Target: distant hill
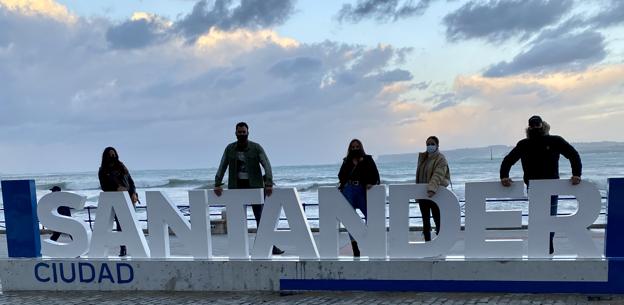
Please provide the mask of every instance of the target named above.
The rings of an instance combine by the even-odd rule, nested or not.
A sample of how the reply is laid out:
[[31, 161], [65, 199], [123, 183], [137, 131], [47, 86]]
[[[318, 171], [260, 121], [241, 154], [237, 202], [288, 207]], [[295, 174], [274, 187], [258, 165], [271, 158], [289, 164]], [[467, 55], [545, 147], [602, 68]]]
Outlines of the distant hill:
[[[481, 159], [485, 158], [502, 159], [512, 148], [512, 146], [500, 145], [492, 145], [492, 146], [472, 148], [462, 148], [442, 151], [448, 159], [454, 160], [461, 159]], [[581, 154], [613, 152], [624, 152], [624, 142], [617, 142], [604, 141], [600, 142], [591, 142], [571, 143]], [[388, 154], [380, 155], [377, 159], [377, 163], [402, 162], [416, 162], [418, 153], [403, 153], [401, 154]]]

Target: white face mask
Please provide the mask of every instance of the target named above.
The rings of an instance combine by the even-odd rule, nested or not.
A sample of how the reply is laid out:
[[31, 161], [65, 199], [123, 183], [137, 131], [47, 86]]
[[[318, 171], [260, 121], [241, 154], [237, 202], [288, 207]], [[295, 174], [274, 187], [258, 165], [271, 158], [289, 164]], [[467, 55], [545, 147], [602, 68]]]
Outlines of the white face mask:
[[437, 145], [433, 144], [434, 145], [427, 145], [427, 151], [428, 153], [432, 153], [436, 152], [438, 148]]

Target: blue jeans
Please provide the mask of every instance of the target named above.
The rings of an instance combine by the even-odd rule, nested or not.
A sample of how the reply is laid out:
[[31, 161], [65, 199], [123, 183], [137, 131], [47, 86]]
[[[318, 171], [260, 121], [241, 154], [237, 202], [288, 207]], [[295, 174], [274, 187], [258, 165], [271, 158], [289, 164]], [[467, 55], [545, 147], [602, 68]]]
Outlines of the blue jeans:
[[[366, 221], [367, 217], [366, 198], [366, 190], [364, 186], [358, 185], [346, 184], [342, 191], [343, 196], [344, 196], [354, 209], [360, 209], [364, 216]], [[350, 240], [354, 241], [353, 237], [349, 234]]]

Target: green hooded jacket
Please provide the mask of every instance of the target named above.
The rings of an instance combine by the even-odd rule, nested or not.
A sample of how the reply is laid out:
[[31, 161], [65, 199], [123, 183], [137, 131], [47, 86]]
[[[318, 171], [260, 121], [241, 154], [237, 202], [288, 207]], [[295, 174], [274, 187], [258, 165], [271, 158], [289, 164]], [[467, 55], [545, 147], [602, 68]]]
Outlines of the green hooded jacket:
[[[273, 186], [273, 180], [271, 166], [268, 158], [263, 148], [257, 143], [248, 140], [248, 145], [244, 151], [249, 179], [250, 188], [264, 188], [265, 184], [268, 186]], [[225, 149], [215, 177], [215, 187], [219, 187], [223, 185], [223, 179], [225, 174], [225, 170], [229, 167], [228, 176], [228, 189], [234, 189], [238, 188], [237, 183], [237, 141], [228, 145]], [[265, 174], [264, 180], [260, 165], [263, 167]]]

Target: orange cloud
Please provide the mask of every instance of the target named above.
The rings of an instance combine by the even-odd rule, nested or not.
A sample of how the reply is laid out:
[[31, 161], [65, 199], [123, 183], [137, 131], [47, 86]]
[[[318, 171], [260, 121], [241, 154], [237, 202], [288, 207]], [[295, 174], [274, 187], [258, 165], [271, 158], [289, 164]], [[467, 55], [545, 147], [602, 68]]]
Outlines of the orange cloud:
[[77, 18], [69, 12], [66, 7], [52, 0], [0, 0], [0, 6], [7, 8], [8, 10], [15, 11], [28, 16], [45, 16], [61, 22], [71, 23], [75, 22]]
[[280, 36], [272, 30], [256, 30], [238, 29], [231, 31], [223, 31], [213, 27], [209, 32], [199, 37], [195, 44], [196, 49], [199, 57], [205, 56], [206, 53], [209, 53], [212, 61], [220, 64], [227, 63], [241, 55], [251, 52], [255, 50], [273, 45], [286, 49], [295, 48], [300, 45], [298, 41], [290, 38]]
[[275, 32], [271, 30], [259, 30], [255, 31], [244, 29], [239, 29], [232, 31], [223, 31], [213, 27], [207, 34], [200, 36], [196, 43], [197, 47], [201, 49], [209, 49], [217, 47], [224, 44], [234, 44], [246, 51], [265, 46], [269, 44], [274, 44], [284, 48], [289, 48], [298, 47], [299, 43], [295, 40], [290, 38], [281, 37]]
[[[501, 78], [487, 78], [477, 75], [457, 77], [449, 93], [454, 94], [460, 101], [457, 105], [433, 112], [431, 105], [425, 102], [399, 102], [391, 103], [389, 109], [397, 123], [409, 116], [416, 118], [408, 123], [385, 131], [400, 134], [404, 142], [398, 142], [394, 144], [406, 150], [414, 144], [419, 144], [429, 135], [437, 135], [444, 140], [445, 148], [479, 146], [498, 144], [512, 144], [524, 137], [524, 130], [528, 117], [534, 114], [539, 114], [552, 125], [553, 133], [562, 135], [570, 141], [624, 140], [624, 136], [619, 130], [624, 128], [624, 65], [609, 65], [574, 73], [561, 73], [545, 75], [524, 75]], [[401, 87], [394, 85], [384, 89], [385, 92], [402, 93]]]
[[559, 73], [544, 75], [524, 75], [500, 78], [488, 78], [480, 76], [458, 76], [455, 82], [454, 90], [457, 94], [475, 97], [485, 101], [495, 103], [520, 99], [527, 101], [540, 102], [555, 95], [558, 100], [567, 104], [575, 104], [584, 103], [602, 96], [609, 88], [619, 85], [624, 76], [624, 65], [610, 65], [575, 73]]

